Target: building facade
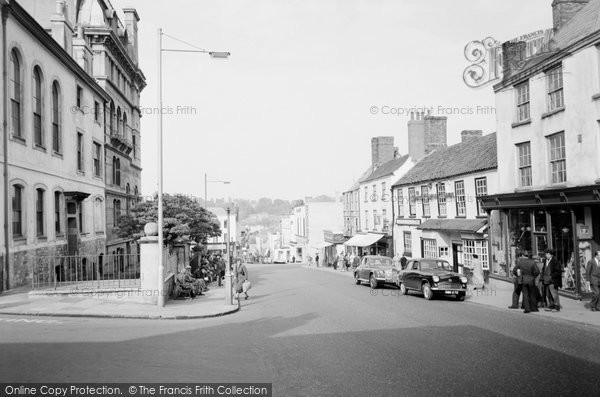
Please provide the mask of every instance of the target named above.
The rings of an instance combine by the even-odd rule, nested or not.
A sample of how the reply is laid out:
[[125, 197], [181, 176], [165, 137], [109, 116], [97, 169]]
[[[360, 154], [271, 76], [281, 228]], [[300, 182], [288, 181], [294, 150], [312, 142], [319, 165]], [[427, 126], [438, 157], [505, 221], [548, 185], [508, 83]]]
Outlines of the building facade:
[[10, 1], [2, 3], [3, 64], [7, 67], [0, 92], [3, 113], [8, 117], [2, 121], [2, 164], [7, 177], [2, 176], [3, 188], [2, 201], [4, 225], [2, 229], [2, 287], [6, 289], [32, 283], [37, 268], [33, 265], [39, 258], [73, 255], [84, 255], [90, 258], [89, 266], [102, 261], [106, 239], [104, 177], [103, 169], [104, 153], [104, 119], [84, 111], [87, 104], [98, 103], [100, 110], [109, 100], [108, 94], [90, 75], [85, 63], [75, 56], [77, 42], [83, 38], [79, 32], [75, 35], [66, 15], [67, 9], [65, 3], [57, 2], [46, 16], [49, 25], [41, 25], [20, 3]]
[[550, 52], [536, 58], [523, 60], [523, 43], [505, 43], [503, 47], [504, 59], [504, 73], [502, 81], [494, 87], [496, 99], [498, 152], [507, 154], [498, 158], [499, 192], [483, 199], [483, 206], [490, 213], [491, 261], [492, 274], [504, 279], [508, 278], [515, 263], [517, 249], [524, 250], [536, 257], [543, 257], [545, 249], [552, 249], [564, 269], [562, 282], [564, 291], [577, 298], [590, 291], [585, 274], [585, 264], [600, 247], [600, 160], [598, 154], [600, 150], [600, 26], [596, 23], [600, 10], [600, 1], [566, 1], [554, 0], [553, 4], [554, 24], [554, 35]]
[[229, 239], [231, 245], [229, 249], [233, 250], [238, 244], [238, 217], [237, 210], [232, 210], [228, 216], [227, 210], [220, 207], [210, 207], [206, 210], [215, 215], [222, 232], [221, 236], [207, 238], [207, 246], [208, 250], [222, 251], [226, 251], [226, 244]]
[[474, 254], [477, 254], [482, 261], [484, 269], [489, 269], [488, 243], [486, 234], [487, 222], [487, 214], [478, 202], [477, 197], [496, 191], [496, 135], [478, 136], [481, 132], [464, 131], [462, 135], [463, 142], [434, 152], [423, 158], [409, 171], [392, 186], [395, 205], [394, 244], [396, 253], [409, 257], [443, 258], [453, 264], [455, 271], [461, 272], [463, 265], [470, 265]]

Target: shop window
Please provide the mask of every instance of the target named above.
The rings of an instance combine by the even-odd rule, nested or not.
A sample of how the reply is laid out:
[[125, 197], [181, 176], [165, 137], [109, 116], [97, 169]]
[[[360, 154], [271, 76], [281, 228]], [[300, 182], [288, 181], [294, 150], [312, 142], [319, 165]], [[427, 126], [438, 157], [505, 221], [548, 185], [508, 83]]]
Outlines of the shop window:
[[463, 240], [463, 260], [465, 265], [470, 267], [472, 264], [474, 254], [478, 255], [478, 259], [482, 262], [482, 266], [484, 270], [489, 270], [489, 258], [488, 253], [487, 240]]
[[531, 212], [528, 210], [510, 210], [509, 215], [509, 238], [511, 247], [530, 252], [532, 248], [532, 241]]
[[[576, 292], [575, 258], [575, 254], [573, 241], [572, 216], [570, 211], [563, 209], [549, 210], [551, 226], [551, 237], [552, 247], [555, 252], [555, 256], [558, 261], [564, 268], [563, 277], [563, 289], [567, 291]], [[585, 261], [580, 264], [580, 274], [583, 282], [585, 280], [585, 267], [586, 263]], [[584, 283], [582, 282], [582, 288]]]
[[416, 216], [416, 203], [415, 188], [409, 188], [408, 191], [409, 208], [409, 212], [410, 216]]

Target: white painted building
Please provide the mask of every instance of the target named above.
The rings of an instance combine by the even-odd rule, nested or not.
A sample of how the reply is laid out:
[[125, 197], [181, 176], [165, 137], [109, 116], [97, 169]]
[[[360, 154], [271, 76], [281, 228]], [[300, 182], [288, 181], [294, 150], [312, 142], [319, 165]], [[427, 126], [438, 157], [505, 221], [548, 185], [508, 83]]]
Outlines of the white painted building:
[[486, 269], [489, 263], [488, 246], [486, 235], [487, 215], [476, 198], [497, 190], [496, 172], [496, 135], [477, 136], [482, 131], [463, 131], [463, 142], [434, 152], [423, 158], [407, 173], [394, 184], [393, 189], [395, 205], [394, 244], [396, 253], [409, 257], [443, 258], [454, 264], [455, 271], [461, 271], [463, 265], [470, 265], [473, 254], [478, 254]]

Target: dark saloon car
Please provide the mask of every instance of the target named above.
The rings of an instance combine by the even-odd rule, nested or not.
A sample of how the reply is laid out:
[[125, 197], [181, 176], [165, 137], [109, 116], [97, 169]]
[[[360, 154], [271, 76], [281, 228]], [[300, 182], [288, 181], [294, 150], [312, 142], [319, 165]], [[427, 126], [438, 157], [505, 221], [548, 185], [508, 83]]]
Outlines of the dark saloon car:
[[417, 258], [409, 260], [404, 270], [401, 271], [398, 277], [397, 282], [402, 294], [406, 295], [410, 291], [418, 291], [423, 293], [425, 299], [429, 300], [433, 299], [435, 295], [455, 296], [458, 300], [464, 301], [467, 289], [467, 278], [461, 274], [453, 272], [453, 268], [447, 261], [440, 259]]
[[354, 271], [354, 277], [356, 284], [360, 285], [363, 282], [367, 282], [374, 289], [386, 284], [390, 285], [394, 285], [397, 278], [396, 274], [398, 270], [393, 263], [392, 258], [381, 256], [368, 255], [363, 257], [359, 266]]

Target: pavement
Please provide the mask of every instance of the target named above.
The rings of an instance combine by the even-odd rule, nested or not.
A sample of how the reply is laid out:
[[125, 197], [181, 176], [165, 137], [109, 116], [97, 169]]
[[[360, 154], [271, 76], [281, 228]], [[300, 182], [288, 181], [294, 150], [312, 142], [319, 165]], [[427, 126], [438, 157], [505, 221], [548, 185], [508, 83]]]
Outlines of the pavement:
[[[513, 284], [505, 281], [490, 278], [483, 291], [479, 291], [470, 289], [466, 297], [465, 302], [481, 305], [492, 306], [496, 308], [518, 313], [523, 311], [507, 309], [512, 302]], [[590, 309], [589, 301], [581, 301], [561, 296], [560, 301], [562, 308], [559, 312], [547, 312], [543, 309], [536, 313], [531, 313], [527, 315], [543, 317], [545, 319], [555, 318], [565, 321], [571, 321], [593, 326], [600, 327], [600, 312], [592, 312]], [[354, 273], [350, 271], [335, 270], [331, 267], [319, 267], [303, 265], [304, 268], [334, 273], [352, 278]]]
[[[21, 315], [79, 317], [94, 317], [148, 319], [192, 319], [216, 317], [239, 311], [239, 304], [234, 301], [235, 305], [225, 305], [225, 289], [214, 284], [201, 296], [197, 296], [192, 299], [187, 298], [169, 299], [163, 307], [146, 303], [135, 302], [123, 297], [106, 299], [102, 298], [102, 293], [92, 292], [81, 294], [57, 294], [45, 295], [38, 292], [25, 289], [10, 291], [0, 296], [0, 315]], [[120, 291], [124, 295], [133, 291]]]

